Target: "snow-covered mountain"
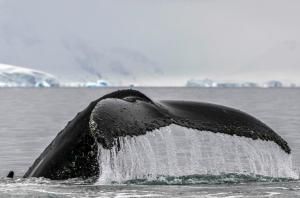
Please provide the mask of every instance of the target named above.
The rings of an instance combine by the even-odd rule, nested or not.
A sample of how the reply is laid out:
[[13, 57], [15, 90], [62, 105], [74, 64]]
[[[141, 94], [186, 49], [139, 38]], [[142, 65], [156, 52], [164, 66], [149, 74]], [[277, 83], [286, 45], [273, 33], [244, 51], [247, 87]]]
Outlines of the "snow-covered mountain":
[[0, 87], [55, 87], [59, 86], [59, 82], [53, 75], [43, 72], [26, 68], [15, 66], [3, 64], [0, 64]]
[[139, 26], [135, 25], [133, 30], [133, 21], [128, 19], [124, 22], [124, 29], [120, 24], [116, 25], [119, 18], [122, 19], [121, 13], [116, 13], [118, 19], [110, 17], [115, 9], [107, 9], [103, 7], [110, 2], [102, 3], [97, 0], [86, 1], [54, 0], [41, 2], [37, 0], [18, 1], [0, 0], [0, 62], [15, 65], [28, 65], [32, 68], [51, 73], [58, 77], [62, 83], [73, 82], [95, 82], [100, 79], [106, 79], [114, 85], [126, 85], [150, 79], [156, 79], [162, 72], [154, 56], [145, 50], [143, 46], [148, 46], [148, 42], [139, 46], [135, 46], [141, 38], [131, 38], [127, 35], [134, 33]]

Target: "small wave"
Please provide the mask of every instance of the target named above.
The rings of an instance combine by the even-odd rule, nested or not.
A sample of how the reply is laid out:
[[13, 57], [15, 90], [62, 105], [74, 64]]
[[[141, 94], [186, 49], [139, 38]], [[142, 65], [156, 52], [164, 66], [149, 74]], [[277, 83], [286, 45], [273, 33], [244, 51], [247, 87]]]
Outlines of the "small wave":
[[[125, 184], [148, 185], [185, 185], [208, 184], [214, 185], [221, 184], [237, 184], [257, 182], [282, 182], [297, 181], [297, 180], [290, 178], [277, 178], [258, 175], [248, 175], [232, 173], [232, 174], [210, 175], [193, 175], [176, 177], [172, 176], [159, 176], [155, 178], [147, 179], [138, 179], [128, 180], [123, 183]], [[113, 182], [111, 183], [115, 183], [117, 182]]]
[[[218, 176], [210, 175], [198, 175], [177, 177], [161, 176], [151, 180], [132, 180], [119, 184], [100, 185], [89, 180], [83, 180], [79, 178], [59, 181], [51, 180], [43, 178], [16, 178], [14, 179], [0, 178], [0, 197], [70, 197], [74, 198], [89, 197], [105, 197], [103, 198], [116, 197], [124, 198], [133, 197], [158, 197], [169, 198], [198, 197], [267, 197], [280, 195], [285, 195], [285, 197], [297, 197], [299, 182], [291, 179], [285, 179], [246, 175], [227, 174]], [[270, 182], [263, 184], [257, 182]], [[254, 183], [249, 184], [250, 181]]]
[[[143, 179], [134, 179], [125, 181], [121, 183], [114, 181], [111, 182], [111, 184], [115, 184], [151, 185], [185, 185], [208, 184], [214, 185], [223, 184], [238, 184], [260, 182], [266, 182], [270, 183], [275, 182], [285, 182], [300, 181], [292, 178], [277, 178], [258, 175], [251, 175], [231, 173], [230, 174], [212, 175], [199, 175], [177, 176], [179, 177], [171, 176], [163, 176], [151, 177]], [[65, 180], [52, 180], [45, 178], [18, 178], [12, 179], [4, 178], [0, 178], [0, 188], [2, 187], [15, 186], [13, 187], [22, 186], [67, 186], [71, 185], [86, 186], [93, 185], [97, 186], [100, 185], [96, 182], [96, 178], [92, 178], [86, 179], [77, 178]]]
[[33, 177], [27, 178], [17, 177], [13, 179], [8, 178], [4, 177], [1, 177], [0, 180], [0, 188], [3, 186], [7, 185], [11, 185], [15, 186], [19, 185], [26, 186], [24, 185], [32, 186], [37, 185], [42, 186], [46, 185], [47, 186], [53, 186], [60, 185], [58, 186], [67, 185], [91, 185], [95, 183], [97, 179], [96, 177], [92, 177], [87, 179], [78, 178], [74, 178], [65, 180], [52, 180], [45, 178], [42, 177], [38, 178]]

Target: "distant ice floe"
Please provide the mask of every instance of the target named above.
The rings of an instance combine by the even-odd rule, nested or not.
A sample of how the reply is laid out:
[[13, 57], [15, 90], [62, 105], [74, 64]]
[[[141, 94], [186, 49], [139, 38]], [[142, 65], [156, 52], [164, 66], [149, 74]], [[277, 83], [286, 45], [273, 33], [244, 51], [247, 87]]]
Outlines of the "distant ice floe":
[[218, 85], [218, 83], [213, 81], [213, 80], [208, 79], [200, 80], [198, 80], [192, 79], [188, 81], [186, 85], [186, 86], [191, 87], [217, 87]]
[[279, 81], [273, 80], [271, 81], [269, 81], [264, 84], [263, 87], [268, 87], [266, 88], [270, 87], [274, 88], [279, 87], [283, 87], [283, 83]]
[[3, 64], [0, 64], [0, 87], [58, 87], [59, 85], [59, 81], [53, 75], [40, 71], [26, 68], [22, 67], [15, 66]]
[[109, 81], [101, 79], [102, 80], [98, 80], [94, 82], [95, 81], [81, 82], [71, 82], [63, 83], [62, 82], [61, 87], [85, 87], [89, 88], [102, 87], [109, 87], [113, 85], [109, 82]]
[[134, 83], [123, 84], [117, 83], [113, 83], [107, 80], [103, 79], [100, 79], [95, 81], [77, 82], [65, 82], [60, 84], [60, 87], [64, 87], [83, 88], [93, 88], [110, 87], [124, 87], [131, 88], [139, 86], [138, 84]]
[[207, 79], [200, 80], [192, 79], [190, 80], [188, 80], [186, 84], [186, 87], [194, 87], [213, 88], [215, 87], [220, 88], [254, 88], [258, 87], [265, 88], [272, 88], [291, 87], [297, 87], [297, 85], [293, 83], [288, 83], [284, 84], [283, 82], [276, 80], [274, 80], [268, 81], [262, 84], [260, 84], [253, 82], [217, 82], [213, 80]]

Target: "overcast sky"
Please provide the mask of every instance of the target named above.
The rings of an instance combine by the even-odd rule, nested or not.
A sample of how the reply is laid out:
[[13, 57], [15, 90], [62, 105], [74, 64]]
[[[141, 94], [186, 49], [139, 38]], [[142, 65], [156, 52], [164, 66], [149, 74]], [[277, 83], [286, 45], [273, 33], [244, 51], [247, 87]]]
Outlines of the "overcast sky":
[[0, 0], [0, 62], [8, 64], [30, 67], [52, 73], [65, 80], [81, 80], [94, 79], [99, 77], [118, 83], [134, 83], [142, 85], [184, 85], [187, 80], [193, 78], [197, 79], [210, 78], [221, 81], [262, 81], [276, 79], [300, 84], [300, 1], [294, 0], [202, 0], [74, 0]]

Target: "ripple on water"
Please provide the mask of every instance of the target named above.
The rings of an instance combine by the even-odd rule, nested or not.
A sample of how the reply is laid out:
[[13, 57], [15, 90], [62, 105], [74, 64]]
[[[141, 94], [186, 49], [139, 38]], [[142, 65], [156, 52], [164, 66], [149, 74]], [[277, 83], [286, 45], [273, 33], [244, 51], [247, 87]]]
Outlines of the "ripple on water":
[[86, 197], [117, 197], [121, 198], [134, 197], [246, 197], [276, 197], [278, 196], [283, 197], [300, 196], [299, 181], [297, 180], [278, 179], [263, 177], [245, 176], [230, 174], [226, 175], [220, 176], [198, 176], [190, 179], [202, 181], [201, 183], [190, 185], [179, 183], [180, 185], [172, 183], [174, 185], [164, 185], [160, 182], [152, 182], [151, 185], [144, 185], [147, 183], [139, 182], [135, 183], [131, 181], [126, 184], [99, 185], [93, 183], [89, 180], [73, 179], [61, 181], [53, 181], [43, 178], [30, 178], [26, 179], [22, 178], [10, 179], [4, 178], [0, 179], [0, 197]]

